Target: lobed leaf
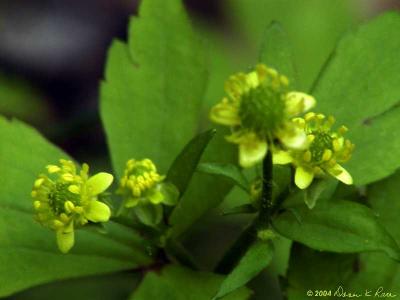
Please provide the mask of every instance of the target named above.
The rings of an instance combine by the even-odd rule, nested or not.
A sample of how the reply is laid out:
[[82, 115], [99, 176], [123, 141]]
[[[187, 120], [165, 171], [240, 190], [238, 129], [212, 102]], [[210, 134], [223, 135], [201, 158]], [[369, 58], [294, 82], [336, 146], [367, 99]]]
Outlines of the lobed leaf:
[[127, 160], [131, 158], [143, 159], [147, 157], [155, 161], [161, 171], [165, 172], [184, 145], [196, 133], [206, 82], [205, 60], [202, 45], [192, 29], [181, 0], [162, 1], [152, 0], [144, 0], [140, 7], [139, 16], [131, 19], [128, 45], [118, 41], [113, 43], [109, 53], [105, 77], [101, 90], [101, 113], [107, 135], [115, 172], [120, 176]]

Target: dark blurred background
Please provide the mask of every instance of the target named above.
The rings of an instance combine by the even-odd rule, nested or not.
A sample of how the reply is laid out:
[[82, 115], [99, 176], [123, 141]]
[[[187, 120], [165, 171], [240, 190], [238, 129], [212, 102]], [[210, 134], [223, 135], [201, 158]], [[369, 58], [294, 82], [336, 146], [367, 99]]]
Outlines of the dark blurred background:
[[[34, 125], [51, 140], [79, 160], [84, 160], [95, 157], [102, 158], [107, 152], [98, 112], [98, 88], [103, 72], [108, 47], [114, 38], [125, 39], [129, 16], [137, 12], [138, 0], [90, 0], [76, 1], [54, 0], [36, 0], [2, 1], [0, 3], [0, 113], [10, 117], [17, 117]], [[187, 0], [187, 6], [193, 14], [218, 26], [226, 21], [221, 3], [212, 0], [206, 1]]]
[[[129, 16], [137, 12], [138, 0], [132, 0], [17, 0], [1, 0], [0, 5], [0, 113], [17, 117], [35, 126], [51, 140], [79, 160], [100, 159], [106, 155], [107, 151], [98, 113], [98, 86], [102, 76], [108, 47], [114, 38], [125, 39]], [[238, 20], [248, 12], [239, 11], [246, 1], [219, 0], [187, 0], [186, 4], [196, 23], [210, 32], [216, 32], [230, 43], [240, 48], [245, 44], [257, 43], [251, 37], [252, 33], [246, 35], [247, 25]], [[382, 11], [399, 6], [398, 1], [380, 0], [352, 0], [345, 13], [358, 22]], [[248, 1], [248, 5], [265, 6], [276, 6], [277, 1], [262, 1]], [[312, 12], [303, 18], [313, 18]], [[318, 14], [318, 7], [314, 14]]]

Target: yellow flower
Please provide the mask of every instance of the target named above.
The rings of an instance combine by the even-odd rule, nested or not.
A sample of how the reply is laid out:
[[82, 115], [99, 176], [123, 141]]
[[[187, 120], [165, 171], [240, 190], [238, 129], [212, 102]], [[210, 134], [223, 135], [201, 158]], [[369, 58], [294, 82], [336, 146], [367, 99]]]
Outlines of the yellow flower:
[[142, 203], [150, 203], [156, 205], [160, 204], [171, 205], [175, 205], [178, 197], [178, 192], [175, 187], [170, 184], [163, 182], [166, 176], [161, 176], [157, 171], [155, 164], [149, 159], [138, 160], [132, 159], [127, 162], [123, 178], [121, 179], [120, 186], [117, 193], [125, 197], [125, 207], [134, 207]]
[[259, 63], [253, 72], [235, 74], [229, 78], [225, 85], [226, 97], [212, 108], [210, 115], [211, 120], [217, 123], [231, 128], [232, 134], [226, 139], [239, 145], [239, 164], [244, 167], [250, 167], [261, 161], [265, 156], [268, 150], [268, 146], [278, 140], [287, 148], [303, 148], [306, 142], [304, 131], [297, 127], [290, 119], [297, 116], [313, 107], [316, 101], [312, 96], [302, 93], [288, 90], [289, 82], [285, 76], [281, 75], [275, 70]]
[[162, 221], [163, 215], [163, 205], [172, 206], [176, 205], [179, 197], [179, 191], [173, 184], [165, 182], [165, 176], [161, 176], [157, 171], [155, 164], [151, 160], [147, 159], [140, 160], [130, 159], [127, 163], [117, 194], [121, 195], [124, 199], [123, 206], [127, 208], [132, 208], [137, 217], [143, 224], [151, 226], [156, 226]]
[[349, 185], [353, 183], [351, 175], [339, 164], [347, 161], [350, 159], [354, 146], [351, 142], [342, 136], [347, 132], [347, 128], [343, 126], [336, 132], [331, 129], [335, 121], [333, 117], [326, 118], [324, 114], [318, 114], [311, 112], [306, 114], [304, 118], [297, 118], [292, 121], [302, 127], [307, 135], [308, 145], [306, 149], [302, 150], [283, 150], [275, 151], [273, 158], [275, 164], [284, 164], [291, 163], [296, 167], [295, 180], [296, 185], [301, 189], [307, 188], [316, 176], [322, 176], [327, 173], [335, 177], [342, 182]]
[[75, 164], [71, 161], [60, 159], [60, 166], [52, 165], [47, 166], [47, 170], [48, 174], [41, 174], [35, 182], [32, 192], [33, 204], [36, 213], [35, 218], [42, 225], [55, 231], [59, 250], [65, 254], [74, 246], [74, 229], [82, 226], [90, 222], [104, 222], [108, 221], [111, 215], [110, 207], [98, 200], [98, 195], [104, 192], [111, 184], [113, 180], [113, 175], [106, 173], [99, 173], [89, 178], [89, 166], [84, 163], [79, 173]]

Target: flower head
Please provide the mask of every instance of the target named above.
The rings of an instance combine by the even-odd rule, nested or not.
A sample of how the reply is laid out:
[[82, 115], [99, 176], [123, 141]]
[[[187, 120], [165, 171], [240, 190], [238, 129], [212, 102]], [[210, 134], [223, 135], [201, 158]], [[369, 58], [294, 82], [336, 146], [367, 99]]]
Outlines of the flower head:
[[250, 167], [261, 161], [268, 151], [268, 145], [278, 140], [284, 145], [290, 148], [302, 148], [306, 141], [304, 132], [289, 120], [308, 110], [315, 105], [315, 100], [312, 96], [298, 92], [290, 91], [288, 79], [275, 70], [259, 63], [253, 72], [235, 74], [229, 78], [225, 85], [226, 97], [212, 108], [210, 115], [211, 120], [222, 125], [230, 126], [232, 133], [226, 140], [239, 145], [239, 162], [244, 167]]
[[304, 118], [296, 118], [293, 121], [303, 128], [307, 136], [308, 145], [306, 149], [300, 150], [285, 150], [276, 151], [273, 157], [274, 163], [279, 164], [293, 163], [296, 168], [295, 179], [295, 183], [300, 189], [304, 189], [308, 187], [316, 176], [322, 176], [327, 173], [335, 177], [342, 182], [346, 184], [353, 184], [352, 176], [339, 164], [347, 161], [350, 159], [354, 146], [350, 141], [342, 136], [348, 131], [345, 126], [340, 127], [337, 131], [332, 131], [332, 126], [335, 121], [333, 117], [327, 117], [322, 114], [318, 114], [311, 112], [306, 114]]
[[165, 177], [159, 174], [155, 165], [151, 160], [147, 159], [139, 160], [132, 159], [127, 162], [123, 177], [122, 177], [117, 193], [123, 196], [124, 200], [123, 204], [125, 208], [132, 208], [139, 220], [144, 224], [151, 226], [156, 226], [161, 222], [163, 215], [163, 205], [172, 206], [176, 205], [179, 197], [179, 192], [173, 184], [165, 182]]
[[[132, 159], [127, 162], [123, 177], [122, 177], [119, 188], [117, 193], [125, 197], [125, 207], [134, 207], [140, 204], [150, 203], [156, 205], [160, 204], [171, 205], [175, 205], [177, 198], [177, 192], [175, 187], [171, 187], [172, 185], [164, 182], [165, 177], [159, 174], [155, 165], [150, 159], [137, 160]], [[171, 195], [170, 190], [175, 188], [175, 190]]]
[[60, 159], [60, 166], [56, 165], [51, 165], [47, 166], [47, 174], [41, 174], [35, 182], [32, 192], [33, 204], [36, 213], [35, 218], [39, 223], [46, 227], [56, 231], [57, 243], [61, 252], [66, 253], [74, 246], [74, 229], [82, 226], [90, 222], [105, 222], [109, 220], [111, 213], [110, 209], [105, 203], [98, 201], [98, 195], [104, 192], [111, 184], [113, 180], [113, 175], [106, 173], [99, 173], [89, 178], [89, 166], [84, 163], [79, 173], [75, 164], [71, 161]]

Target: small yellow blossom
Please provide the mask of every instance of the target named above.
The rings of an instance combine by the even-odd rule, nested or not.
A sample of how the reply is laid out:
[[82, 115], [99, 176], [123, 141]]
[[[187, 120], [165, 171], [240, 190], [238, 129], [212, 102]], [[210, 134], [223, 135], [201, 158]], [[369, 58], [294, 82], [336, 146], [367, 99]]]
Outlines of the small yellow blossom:
[[163, 205], [172, 206], [176, 205], [179, 197], [179, 191], [174, 185], [165, 181], [165, 176], [160, 175], [157, 171], [155, 164], [149, 159], [138, 160], [130, 159], [126, 164], [126, 166], [117, 194], [121, 195], [124, 199], [123, 206], [126, 208], [132, 208], [139, 220], [144, 224], [150, 226], [156, 226], [162, 221], [163, 215]]
[[211, 120], [217, 123], [231, 128], [232, 134], [226, 139], [239, 145], [239, 164], [244, 167], [251, 167], [263, 159], [268, 151], [268, 147], [278, 140], [287, 148], [303, 148], [306, 143], [305, 132], [289, 120], [314, 107], [316, 100], [311, 96], [301, 92], [290, 91], [287, 77], [280, 75], [277, 71], [262, 64], [258, 64], [253, 72], [235, 74], [229, 78], [225, 85], [226, 97], [212, 108], [210, 115]]
[[275, 164], [284, 164], [291, 163], [296, 167], [295, 180], [296, 185], [301, 189], [307, 188], [312, 182], [315, 176], [320, 177], [327, 173], [335, 177], [342, 182], [349, 185], [353, 183], [351, 175], [339, 164], [347, 161], [350, 159], [354, 146], [349, 140], [342, 137], [347, 132], [347, 128], [343, 126], [337, 131], [332, 131], [332, 127], [335, 121], [333, 117], [327, 117], [322, 114], [318, 114], [311, 112], [306, 114], [304, 118], [297, 118], [292, 121], [301, 126], [307, 135], [308, 145], [306, 149], [300, 150], [283, 150], [275, 151], [273, 158]]
[[161, 176], [157, 171], [155, 164], [149, 159], [137, 160], [131, 159], [127, 162], [123, 177], [120, 182], [120, 186], [117, 193], [125, 197], [125, 207], [134, 207], [143, 202], [147, 203], [149, 202], [156, 205], [162, 203], [166, 205], [176, 205], [176, 197], [171, 198], [169, 194], [164, 193], [164, 182], [165, 176]]
[[[164, 181], [166, 177], [159, 174], [155, 165], [150, 159], [146, 159], [140, 160], [130, 159], [127, 163], [117, 194], [124, 196], [124, 206], [128, 208], [146, 205], [150, 204], [159, 208], [161, 208], [161, 204], [169, 206], [176, 205], [179, 196], [179, 192], [174, 185], [171, 184]], [[143, 207], [138, 208], [143, 210]]]
[[89, 222], [104, 222], [108, 221], [111, 215], [110, 207], [98, 200], [98, 195], [104, 192], [111, 184], [113, 180], [113, 175], [106, 173], [99, 173], [89, 178], [89, 166], [84, 163], [79, 173], [75, 164], [71, 161], [60, 159], [60, 166], [56, 165], [51, 165], [47, 166], [47, 170], [48, 174], [42, 174], [35, 180], [32, 192], [33, 204], [36, 213], [35, 218], [39, 223], [46, 227], [56, 231], [57, 244], [61, 252], [66, 253], [74, 246], [74, 229], [83, 226]]

